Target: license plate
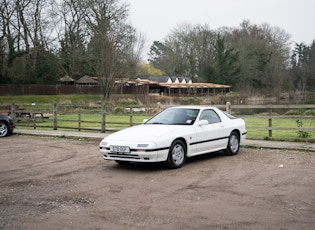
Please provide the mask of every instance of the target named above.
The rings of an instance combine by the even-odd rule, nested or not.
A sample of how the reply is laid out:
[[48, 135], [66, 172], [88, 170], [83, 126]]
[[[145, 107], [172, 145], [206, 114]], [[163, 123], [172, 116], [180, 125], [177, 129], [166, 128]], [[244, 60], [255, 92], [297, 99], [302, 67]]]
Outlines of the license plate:
[[110, 146], [110, 150], [111, 152], [124, 153], [129, 153], [130, 151], [130, 150], [129, 146]]

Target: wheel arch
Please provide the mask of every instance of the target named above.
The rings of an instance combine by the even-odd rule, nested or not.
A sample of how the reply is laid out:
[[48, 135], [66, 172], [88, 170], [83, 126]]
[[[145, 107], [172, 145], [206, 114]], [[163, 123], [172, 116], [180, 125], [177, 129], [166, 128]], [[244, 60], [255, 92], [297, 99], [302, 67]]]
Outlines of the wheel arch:
[[10, 124], [7, 120], [3, 119], [1, 120], [0, 121], [0, 122], [4, 122], [9, 128], [10, 126]]
[[236, 129], [232, 130], [230, 134], [234, 133], [233, 132], [237, 133], [239, 141], [241, 140], [241, 133], [239, 129]]
[[[232, 155], [236, 155], [238, 153], [240, 146], [241, 136], [240, 130], [236, 129], [233, 129], [230, 134], [229, 139], [228, 137], [228, 141], [225, 151], [224, 149], [225, 154], [230, 156]], [[230, 141], [232, 137], [233, 136], [237, 137], [237, 143], [234, 141], [230, 142]]]
[[179, 138], [175, 138], [172, 142], [171, 145], [177, 140], [178, 140], [182, 141], [185, 145], [186, 150], [186, 154], [187, 154], [188, 148], [187, 142], [185, 138], [183, 137], [177, 137]]
[[[175, 169], [182, 167], [186, 161], [187, 155], [187, 143], [184, 137], [178, 137], [173, 140], [170, 147], [167, 159], [165, 162], [165, 163], [168, 168]], [[182, 150], [176, 145], [178, 145], [182, 146], [183, 149]], [[178, 149], [180, 150], [175, 150]]]

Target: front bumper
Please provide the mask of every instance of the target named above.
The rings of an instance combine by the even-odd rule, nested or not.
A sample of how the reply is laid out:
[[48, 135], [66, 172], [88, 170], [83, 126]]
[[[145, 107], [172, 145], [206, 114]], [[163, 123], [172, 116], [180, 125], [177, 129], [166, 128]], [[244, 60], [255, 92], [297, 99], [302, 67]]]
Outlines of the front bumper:
[[153, 150], [147, 149], [146, 150], [142, 149], [133, 149], [128, 153], [123, 153], [111, 152], [109, 148], [109, 147], [100, 146], [100, 152], [102, 153], [105, 160], [117, 160], [121, 161], [140, 162], [160, 162], [165, 161], [167, 160], [168, 152], [168, 148], [161, 149], [157, 150]]

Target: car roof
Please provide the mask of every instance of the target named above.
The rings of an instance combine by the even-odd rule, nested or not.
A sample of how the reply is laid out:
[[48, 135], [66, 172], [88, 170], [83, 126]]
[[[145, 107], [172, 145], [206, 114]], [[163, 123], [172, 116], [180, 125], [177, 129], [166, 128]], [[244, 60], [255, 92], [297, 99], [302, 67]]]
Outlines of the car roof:
[[204, 105], [197, 105], [199, 106], [192, 105], [189, 105], [185, 106], [177, 106], [167, 107], [170, 108], [180, 108], [195, 109], [218, 109], [217, 107]]

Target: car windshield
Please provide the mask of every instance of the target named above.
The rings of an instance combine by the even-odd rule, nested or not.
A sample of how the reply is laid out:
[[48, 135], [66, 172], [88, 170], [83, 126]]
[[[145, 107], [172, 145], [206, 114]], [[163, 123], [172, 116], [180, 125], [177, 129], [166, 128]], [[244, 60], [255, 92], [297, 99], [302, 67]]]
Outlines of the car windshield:
[[193, 125], [199, 112], [199, 109], [183, 108], [168, 108], [158, 114], [150, 119], [144, 124], [156, 124], [175, 125]]

